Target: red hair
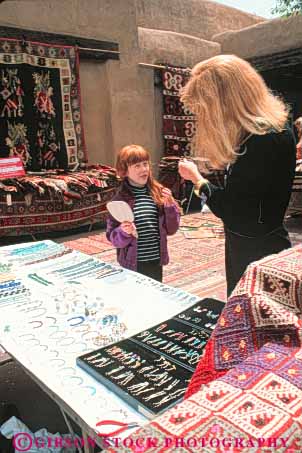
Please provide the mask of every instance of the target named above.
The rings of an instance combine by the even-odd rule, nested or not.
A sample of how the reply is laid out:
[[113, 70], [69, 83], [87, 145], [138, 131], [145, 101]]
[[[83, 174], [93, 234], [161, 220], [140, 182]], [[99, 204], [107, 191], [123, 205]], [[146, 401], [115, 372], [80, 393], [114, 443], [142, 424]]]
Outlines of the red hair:
[[[116, 167], [118, 175], [123, 179], [125, 179], [129, 166], [145, 161], [146, 161], [150, 164], [149, 175], [147, 182], [147, 185], [150, 191], [150, 193], [155, 203], [161, 207], [164, 203], [164, 198], [162, 195], [162, 189], [165, 187], [155, 180], [152, 174], [150, 153], [140, 145], [133, 145], [135, 144], [126, 146], [119, 150], [118, 155], [117, 153]], [[172, 196], [171, 201], [175, 202]]]

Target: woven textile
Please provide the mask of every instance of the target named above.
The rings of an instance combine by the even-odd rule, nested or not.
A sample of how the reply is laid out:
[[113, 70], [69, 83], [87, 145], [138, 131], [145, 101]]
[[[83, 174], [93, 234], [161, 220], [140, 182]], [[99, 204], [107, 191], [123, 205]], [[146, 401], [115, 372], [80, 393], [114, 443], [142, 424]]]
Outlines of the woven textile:
[[71, 172], [55, 170], [41, 172], [37, 174], [27, 174], [23, 177], [1, 180], [0, 185], [0, 236], [42, 233], [50, 231], [61, 231], [96, 222], [104, 222], [106, 211], [106, 202], [110, 201], [119, 183], [115, 169], [107, 166], [96, 165], [79, 172]]
[[16, 201], [10, 206], [5, 202], [0, 202], [0, 237], [12, 235], [31, 235], [55, 231], [64, 231], [87, 224], [99, 223], [104, 223], [107, 215], [106, 204], [114, 195], [116, 189], [107, 189], [100, 193], [87, 194], [79, 199], [73, 200], [67, 204], [61, 200], [54, 200], [47, 198], [41, 199], [37, 198], [34, 203], [28, 206], [25, 201]]
[[188, 155], [191, 151], [191, 142], [195, 129], [195, 121], [194, 117], [190, 111], [184, 108], [184, 106], [180, 100], [180, 89], [185, 86], [190, 76], [191, 70], [167, 66], [162, 72], [163, 94], [163, 129], [165, 146], [164, 155]]
[[192, 395], [204, 384], [218, 378], [237, 365], [263, 346], [266, 342], [272, 342], [289, 347], [296, 347], [301, 346], [302, 334], [302, 246], [300, 245], [276, 255], [272, 255], [250, 265], [234, 290], [225, 307], [206, 347], [205, 353], [198, 365], [190, 383], [186, 396]]
[[[110, 448], [105, 453], [121, 451], [125, 453], [138, 452], [160, 453], [175, 451], [180, 453], [197, 452], [219, 453], [224, 452], [260, 453], [285, 452], [290, 453], [301, 452], [302, 408], [302, 349], [294, 349], [270, 343], [221, 378], [205, 386], [191, 397], [165, 413], [131, 436], [133, 447], [120, 449]], [[145, 439], [153, 439], [153, 448], [150, 442]], [[139, 450], [137, 445], [144, 445]], [[132, 445], [128, 438], [128, 445]]]
[[81, 122], [79, 77], [78, 66], [78, 55], [75, 48], [70, 46], [49, 45], [32, 42], [23, 42], [16, 40], [0, 38], [0, 157], [17, 156], [21, 158], [27, 170], [34, 170], [55, 168], [72, 169], [76, 168], [81, 162], [86, 161], [82, 127]]
[[[180, 100], [180, 91], [186, 84], [189, 79], [191, 72], [189, 68], [185, 69], [171, 66], [167, 66], [162, 72], [163, 98], [163, 128], [164, 150], [164, 156], [161, 160], [159, 167], [159, 181], [171, 190], [174, 196], [177, 200], [184, 201], [186, 197], [189, 198], [184, 180], [178, 175], [178, 161], [180, 157], [187, 156], [192, 154], [192, 140], [196, 130], [195, 117], [183, 104]], [[223, 178], [224, 171], [219, 170], [212, 170], [207, 177], [211, 182], [220, 185]]]

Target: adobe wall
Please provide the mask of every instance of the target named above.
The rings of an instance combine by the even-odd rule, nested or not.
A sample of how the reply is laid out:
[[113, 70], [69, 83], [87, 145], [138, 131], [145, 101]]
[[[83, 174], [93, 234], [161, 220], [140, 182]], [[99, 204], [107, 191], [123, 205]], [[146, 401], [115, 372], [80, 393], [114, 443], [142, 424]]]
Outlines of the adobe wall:
[[302, 15], [288, 18], [280, 18], [245, 28], [239, 31], [231, 31], [212, 36], [213, 41], [220, 43], [222, 53], [233, 53], [244, 58], [269, 55], [291, 49], [302, 47]]
[[90, 162], [102, 162], [110, 164], [114, 163], [114, 153], [120, 146], [131, 141], [141, 142], [144, 138], [150, 146], [150, 137], [146, 137], [145, 131], [152, 120], [152, 114], [148, 115], [148, 111], [143, 115], [138, 115], [138, 108], [145, 112], [145, 102], [141, 94], [145, 90], [146, 80], [142, 81], [137, 77], [136, 59], [138, 50], [135, 1], [131, 0], [31, 0], [25, 1], [11, 1], [0, 4], [0, 25], [12, 26], [50, 32], [74, 35], [89, 38], [118, 42], [120, 47], [120, 61], [111, 60], [103, 64], [92, 61], [80, 61], [81, 86], [85, 134]]
[[228, 30], [237, 30], [263, 21], [266, 19], [212, 1], [200, 0], [137, 0], [137, 22], [139, 27], [164, 30], [191, 35], [206, 40], [211, 40], [213, 35]]
[[[208, 1], [192, 0], [187, 8], [181, 0], [169, 0], [162, 2], [154, 0], [87, 0], [10, 0], [0, 4], [0, 25], [31, 29], [55, 33], [75, 35], [88, 38], [118, 42], [120, 49], [120, 61], [109, 60], [103, 63], [84, 60], [80, 62], [80, 69], [84, 127], [89, 159], [91, 163], [101, 162], [107, 164], [114, 164], [116, 151], [125, 144], [138, 143], [149, 148], [156, 162], [162, 154], [161, 123], [161, 105], [158, 90], [154, 88], [154, 70], [142, 68], [138, 63], [168, 62], [172, 65], [191, 66], [199, 61], [220, 52], [220, 44], [203, 39], [226, 28], [237, 28], [260, 19]], [[150, 30], [160, 26], [165, 30], [175, 28], [171, 31]], [[182, 35], [179, 31], [195, 36]], [[138, 27], [144, 23], [148, 28]], [[159, 12], [162, 16], [162, 22], [159, 21]]]

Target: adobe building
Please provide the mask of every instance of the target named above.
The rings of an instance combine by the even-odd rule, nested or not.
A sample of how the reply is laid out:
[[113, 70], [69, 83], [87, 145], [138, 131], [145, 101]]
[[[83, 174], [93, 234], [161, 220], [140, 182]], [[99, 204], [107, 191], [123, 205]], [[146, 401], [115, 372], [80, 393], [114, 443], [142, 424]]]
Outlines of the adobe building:
[[139, 143], [149, 148], [156, 163], [162, 155], [162, 89], [155, 84], [156, 66], [165, 63], [176, 66], [189, 67], [202, 60], [221, 53], [234, 53], [252, 62], [262, 74], [271, 87], [282, 94], [292, 105], [292, 114], [294, 118], [302, 114], [302, 98], [300, 86], [302, 75], [302, 17], [297, 16], [286, 19], [267, 20], [208, 0], [167, 0], [163, 2], [159, 0], [5, 0], [0, 5], [0, 36], [5, 37], [5, 27], [14, 27], [26, 35], [28, 30], [51, 33], [55, 36], [65, 35], [114, 44], [115, 58], [86, 58], [80, 52], [80, 70], [84, 126], [89, 162], [94, 163], [114, 164], [116, 150], [125, 144]]
[[155, 84], [156, 66], [165, 63], [175, 66], [190, 67], [202, 60], [221, 53], [233, 53], [250, 61], [260, 70], [269, 85], [284, 96], [292, 105], [292, 114], [294, 118], [302, 114], [301, 80], [302, 76], [302, 16], [268, 20], [208, 0], [167, 0], [163, 2], [159, 0], [6, 0], [0, 4], [0, 36], [5, 37], [7, 27], [14, 27], [26, 36], [28, 30], [42, 32], [40, 40], [47, 32], [54, 36], [67, 35], [105, 44], [116, 51], [111, 54], [107, 51], [99, 58], [87, 58], [80, 52], [80, 72], [84, 126], [89, 162], [94, 163], [114, 164], [116, 150], [125, 144], [139, 143], [151, 150], [155, 162], [159, 161], [163, 151], [162, 130], [162, 100], [161, 87]]
[[26, 39], [28, 30], [87, 38], [117, 44], [119, 59], [88, 59], [80, 57], [80, 72], [84, 127], [89, 163], [113, 164], [115, 152], [123, 145], [131, 143], [139, 143], [149, 148], [153, 155], [153, 160], [158, 161], [162, 154], [161, 129], [161, 94], [154, 84], [154, 69], [139, 64], [142, 63], [154, 64], [163, 62], [177, 66], [191, 67], [197, 62], [217, 54], [221, 53], [221, 44], [212, 40], [213, 35], [254, 25], [263, 19], [211, 1], [195, 0], [186, 1], [178, 0], [88, 0], [6, 0], [0, 4], [0, 36], [5, 37], [5, 27], [14, 27], [23, 31]]

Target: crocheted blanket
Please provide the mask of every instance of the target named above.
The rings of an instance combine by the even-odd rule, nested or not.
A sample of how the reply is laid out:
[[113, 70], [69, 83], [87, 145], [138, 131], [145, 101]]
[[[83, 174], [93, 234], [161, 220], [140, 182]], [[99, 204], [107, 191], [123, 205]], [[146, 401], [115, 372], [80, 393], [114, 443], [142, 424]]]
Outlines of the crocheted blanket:
[[293, 248], [268, 257], [250, 265], [229, 299], [222, 313], [193, 376], [186, 395], [186, 399], [126, 439], [115, 443], [106, 452], [145, 452], [154, 453], [176, 451], [180, 453], [195, 452], [237, 452], [271, 453], [275, 451], [291, 453], [302, 451], [302, 308], [302, 244]]
[[187, 390], [186, 398], [200, 389], [201, 385], [221, 377], [229, 370], [233, 368], [262, 347], [266, 342], [271, 342], [289, 347], [301, 347], [302, 333], [302, 244], [291, 249], [286, 250], [276, 255], [272, 255], [250, 265], [233, 292], [225, 307], [206, 347], [205, 353], [198, 365]]
[[154, 453], [169, 452], [188, 453], [203, 452], [262, 453], [284, 452], [291, 453], [302, 451], [302, 349], [285, 347], [276, 343], [266, 345], [246, 360], [220, 378], [202, 387], [202, 389], [180, 404], [175, 406], [127, 439], [114, 441], [114, 447], [108, 449], [105, 453], [125, 452], [143, 452]]

